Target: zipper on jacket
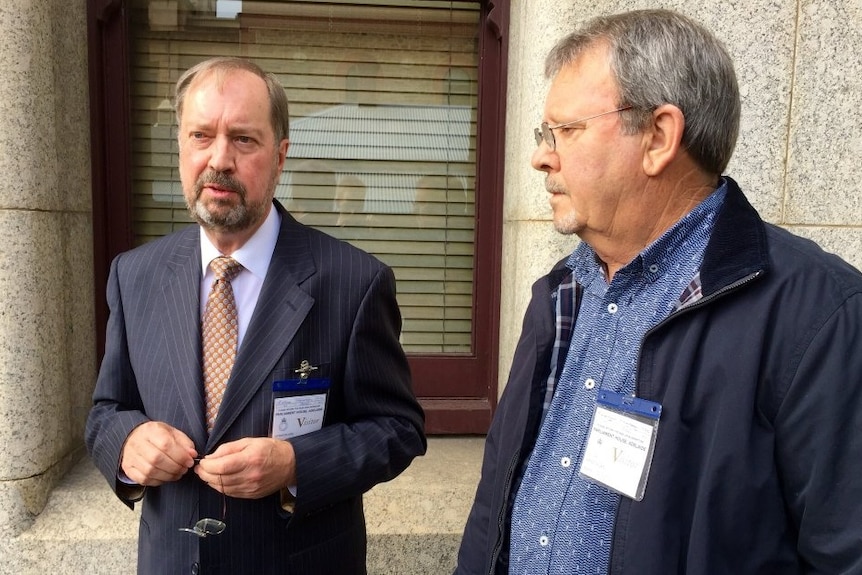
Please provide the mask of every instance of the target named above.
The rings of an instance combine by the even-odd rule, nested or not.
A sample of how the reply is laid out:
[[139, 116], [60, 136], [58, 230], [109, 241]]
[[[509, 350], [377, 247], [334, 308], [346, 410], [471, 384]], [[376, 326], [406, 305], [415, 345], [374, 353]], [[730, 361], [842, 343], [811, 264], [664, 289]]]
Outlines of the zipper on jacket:
[[503, 534], [503, 526], [505, 522], [505, 517], [508, 512], [511, 489], [511, 482], [520, 457], [520, 448], [513, 456], [510, 462], [506, 473], [505, 480], [506, 491], [504, 495], [502, 508], [497, 518], [497, 536], [495, 545], [491, 556], [491, 560], [488, 575], [494, 575], [502, 546]]
[[[740, 288], [760, 277], [765, 272], [761, 269], [722, 288], [713, 293], [679, 309], [672, 313], [660, 323], [647, 331], [641, 341], [641, 345], [639, 351], [637, 365], [635, 371], [635, 377], [639, 373], [643, 347], [643, 343], [649, 335], [680, 315], [688, 312], [708, 304], [714, 300]], [[611, 541], [611, 546], [610, 559], [608, 567], [608, 572], [613, 573], [614, 544], [616, 537], [614, 536]], [[617, 505], [615, 514], [614, 525], [618, 525], [621, 505]], [[637, 384], [636, 378], [636, 389], [634, 393], [638, 394]], [[494, 575], [493, 572], [488, 575]]]
[[[658, 324], [649, 329], [644, 335], [641, 341], [641, 351], [643, 347], [643, 343], [649, 335], [677, 317], [690, 311], [701, 307], [710, 303], [714, 300], [740, 288], [761, 276], [764, 270], [759, 270], [720, 289], [713, 293], [674, 311], [666, 318]], [[635, 373], [639, 373], [640, 359], [640, 351]]]

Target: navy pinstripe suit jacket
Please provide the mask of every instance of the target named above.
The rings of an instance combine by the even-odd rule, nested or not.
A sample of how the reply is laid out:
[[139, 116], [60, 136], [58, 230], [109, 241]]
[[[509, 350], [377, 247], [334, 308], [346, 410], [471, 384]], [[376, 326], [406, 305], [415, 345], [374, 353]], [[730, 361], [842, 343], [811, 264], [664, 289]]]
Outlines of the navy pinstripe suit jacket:
[[241, 345], [213, 431], [208, 437], [204, 421], [199, 300], [201, 272], [199, 231], [195, 225], [121, 255], [112, 262], [107, 291], [110, 310], [105, 350], [86, 431], [87, 447], [96, 464], [122, 500], [124, 487], [116, 479], [121, 448], [132, 428], [148, 420], [164, 421], [188, 434], [200, 454], [211, 453], [220, 444], [249, 436], [269, 436], [273, 381], [292, 378], [303, 359], [320, 368], [315, 377], [330, 377], [331, 387], [323, 429], [291, 440], [297, 460], [297, 501], [292, 515], [281, 508], [278, 493], [259, 500], [227, 499], [226, 532], [202, 539], [177, 531], [203, 517], [221, 517], [224, 498], [190, 472], [180, 481], [145, 490], [139, 534], [138, 573], [150, 575], [181, 573], [263, 575], [281, 573], [317, 575], [365, 573], [366, 536], [361, 494], [376, 484], [393, 478], [425, 450], [423, 413], [413, 395], [408, 364], [399, 342], [401, 319], [395, 296], [395, 281], [391, 270], [369, 254], [296, 222], [278, 202], [274, 202], [282, 217], [280, 234], [250, 325]]

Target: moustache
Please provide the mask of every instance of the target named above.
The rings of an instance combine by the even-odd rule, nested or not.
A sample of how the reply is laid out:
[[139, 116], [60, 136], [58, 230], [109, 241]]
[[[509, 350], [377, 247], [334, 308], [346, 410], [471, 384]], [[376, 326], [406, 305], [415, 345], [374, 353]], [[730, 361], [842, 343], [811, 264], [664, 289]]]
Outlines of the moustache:
[[236, 193], [244, 199], [246, 195], [246, 190], [242, 183], [235, 179], [227, 173], [210, 170], [201, 174], [197, 180], [195, 186], [196, 196], [199, 196], [204, 186], [209, 185], [214, 185], [226, 190]]
[[557, 183], [547, 179], [545, 183], [545, 187], [547, 192], [552, 194], [559, 193], [565, 193], [565, 188]]

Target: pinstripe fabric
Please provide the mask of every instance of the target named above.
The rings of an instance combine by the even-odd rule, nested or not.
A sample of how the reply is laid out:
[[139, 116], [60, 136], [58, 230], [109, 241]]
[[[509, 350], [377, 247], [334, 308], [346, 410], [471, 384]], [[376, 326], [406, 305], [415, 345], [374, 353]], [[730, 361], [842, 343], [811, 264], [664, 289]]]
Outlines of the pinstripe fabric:
[[283, 219], [279, 239], [247, 333], [240, 346], [212, 434], [206, 432], [201, 371], [199, 293], [201, 272], [198, 230], [192, 227], [119, 256], [112, 264], [108, 288], [110, 312], [105, 353], [87, 426], [87, 445], [94, 460], [121, 498], [128, 495], [116, 479], [120, 450], [130, 430], [147, 419], [162, 420], [189, 434], [199, 453], [210, 453], [221, 443], [269, 433], [272, 381], [290, 378], [303, 359], [320, 368], [316, 375], [331, 378], [332, 386], [323, 430], [292, 440], [297, 460], [297, 502], [293, 516], [280, 509], [278, 494], [255, 501], [228, 498], [225, 534], [200, 540], [176, 531], [204, 516], [220, 516], [222, 499], [190, 473], [178, 482], [146, 491], [139, 538], [139, 574], [187, 573], [197, 561], [203, 574], [331, 573], [341, 575], [365, 572], [365, 532], [361, 494], [377, 483], [393, 478], [425, 449], [422, 413], [411, 390], [409, 369], [398, 340], [400, 324], [393, 272], [370, 255], [296, 222], [276, 203]]

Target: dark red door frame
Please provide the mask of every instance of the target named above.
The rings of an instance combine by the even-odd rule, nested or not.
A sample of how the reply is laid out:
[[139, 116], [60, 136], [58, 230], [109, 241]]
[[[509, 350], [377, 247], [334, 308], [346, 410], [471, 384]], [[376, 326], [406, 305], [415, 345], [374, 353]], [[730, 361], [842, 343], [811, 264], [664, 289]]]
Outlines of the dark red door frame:
[[[497, 397], [503, 183], [509, 0], [482, 0], [479, 42], [480, 62], [477, 150], [476, 239], [473, 305], [474, 354], [470, 355], [409, 355], [416, 391], [426, 411], [428, 434], [481, 434], [487, 431]], [[104, 292], [111, 260], [116, 255], [133, 247], [131, 188], [130, 35], [129, 0], [88, 0], [88, 28], [93, 200], [94, 266], [97, 342], [97, 357], [104, 352], [104, 333], [108, 312]]]

